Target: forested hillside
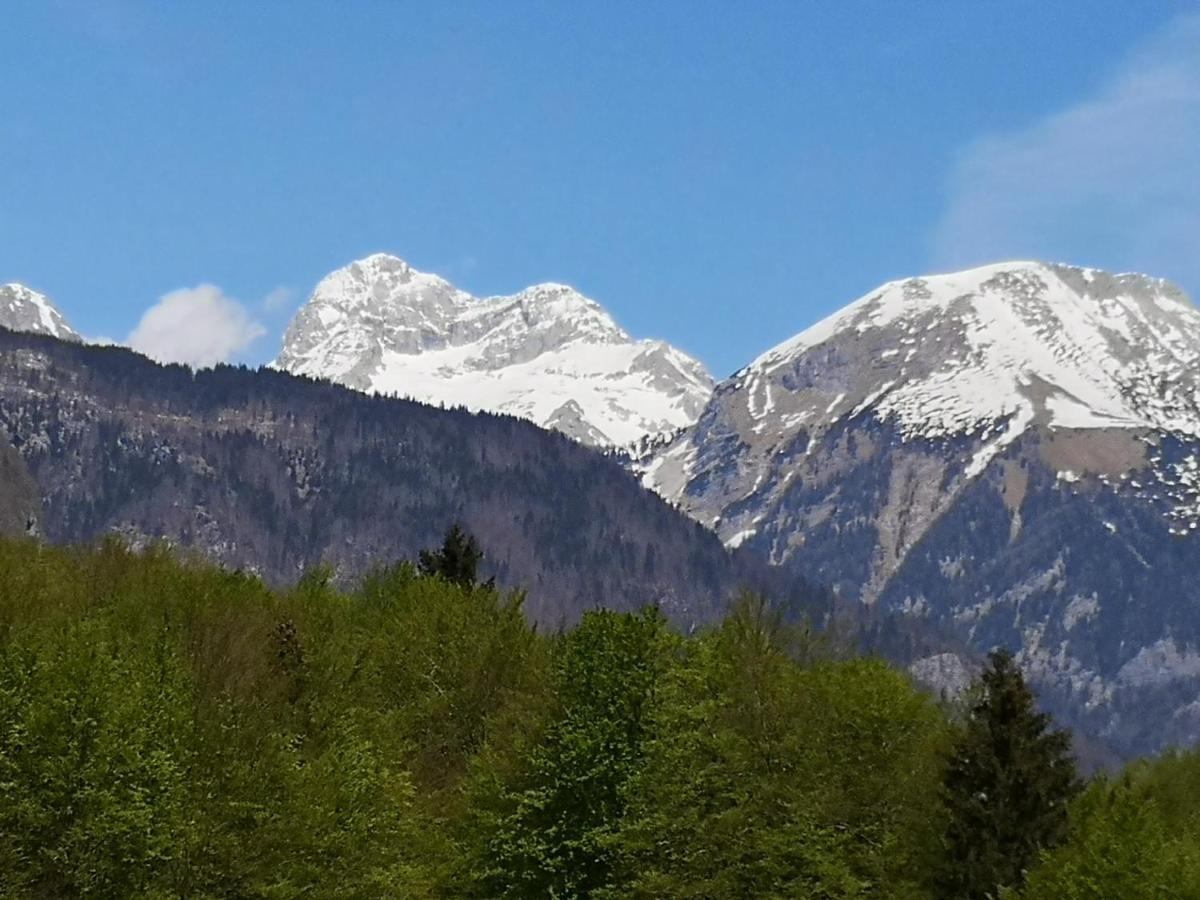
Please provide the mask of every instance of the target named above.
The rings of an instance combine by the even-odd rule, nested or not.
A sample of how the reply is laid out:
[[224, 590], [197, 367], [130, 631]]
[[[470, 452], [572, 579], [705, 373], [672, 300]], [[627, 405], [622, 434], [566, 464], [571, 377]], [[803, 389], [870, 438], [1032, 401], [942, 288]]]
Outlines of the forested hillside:
[[162, 366], [122, 348], [88, 346], [0, 330], [0, 435], [18, 448], [43, 497], [41, 532], [54, 542], [88, 541], [114, 531], [137, 546], [158, 539], [196, 550], [225, 565], [261, 574], [271, 584], [290, 584], [309, 566], [329, 562], [338, 577], [353, 578], [380, 560], [411, 559], [459, 520], [488, 548], [484, 569], [500, 583], [528, 590], [527, 614], [546, 624], [575, 621], [584, 609], [659, 604], [673, 622], [685, 627], [717, 617], [738, 587], [748, 583], [811, 608], [821, 600], [793, 575], [772, 570], [751, 552], [727, 552], [714, 535], [645, 490], [615, 462], [554, 433], [510, 417], [441, 409], [403, 400], [374, 396], [270, 370], [253, 371], [225, 366], [197, 372], [181, 366]]
[[20, 456], [12, 447], [4, 443], [0, 448], [0, 535], [19, 536], [36, 533], [41, 507], [39, 492]]
[[591, 611], [566, 633], [538, 632], [522, 614], [520, 596], [476, 583], [470, 554], [436, 553], [372, 573], [351, 591], [336, 590], [319, 570], [281, 594], [258, 580], [155, 550], [137, 555], [110, 541], [90, 551], [0, 541], [0, 893], [7, 897], [137, 896], [156, 897], [983, 897], [1007, 886], [1018, 897], [1194, 897], [1200, 889], [1200, 757], [1172, 756], [1078, 791], [1064, 736], [1047, 726], [1008, 659], [995, 658], [984, 682], [961, 709], [944, 708], [883, 662], [841, 654], [752, 595], [742, 596], [725, 622], [684, 638], [656, 612]]

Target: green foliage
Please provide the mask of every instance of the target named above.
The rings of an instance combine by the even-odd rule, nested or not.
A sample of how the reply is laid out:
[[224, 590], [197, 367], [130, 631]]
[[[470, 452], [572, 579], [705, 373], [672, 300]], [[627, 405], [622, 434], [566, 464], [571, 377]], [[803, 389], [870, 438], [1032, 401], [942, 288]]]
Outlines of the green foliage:
[[1134, 766], [1117, 782], [1098, 781], [1067, 806], [1074, 784], [1065, 738], [1049, 731], [1009, 659], [995, 657], [966, 724], [958, 727], [902, 673], [875, 659], [836, 659], [812, 633], [754, 594], [741, 596], [720, 625], [687, 638], [672, 632], [658, 612], [590, 612], [564, 634], [542, 636], [526, 622], [522, 596], [404, 563], [374, 572], [352, 591], [337, 588], [328, 569], [312, 569], [288, 592], [271, 591], [255, 578], [176, 558], [159, 547], [133, 554], [113, 540], [83, 551], [0, 540], [0, 895], [7, 897], [806, 897], [810, 898], [978, 896], [1081, 898], [1200, 897], [1200, 755], [1176, 754]]
[[646, 751], [647, 763], [629, 787], [630, 811], [622, 831], [624, 893], [645, 897], [802, 896], [808, 897], [915, 896], [925, 854], [935, 837], [926, 801], [933, 795], [939, 774], [937, 751], [946, 727], [937, 709], [899, 674], [877, 661], [795, 663], [810, 654], [804, 634], [788, 626], [757, 597], [744, 596], [719, 630], [689, 644], [682, 662], [665, 681]]
[[454, 858], [451, 822], [463, 815], [460, 785], [470, 759], [491, 735], [503, 744], [530, 706], [545, 704], [548, 649], [522, 618], [519, 596], [502, 597], [492, 590], [467, 590], [441, 579], [417, 578], [409, 566], [378, 573], [352, 594], [334, 591], [325, 572], [311, 572], [288, 594], [273, 594], [253, 578], [174, 560], [158, 549], [137, 556], [110, 542], [92, 551], [49, 550], [30, 543], [0, 543], [0, 894], [6, 896], [436, 896]]
[[1097, 779], [1071, 806], [1068, 839], [1059, 847], [1043, 854], [1038, 865], [1031, 871], [1024, 891], [1011, 895], [1034, 900], [1045, 898], [1119, 898], [1123, 900], [1192, 898], [1200, 896], [1200, 752], [1170, 753], [1158, 759], [1134, 763], [1117, 780]]
[[637, 614], [596, 611], [587, 613], [580, 624], [560, 641], [555, 653], [554, 682], [558, 708], [541, 741], [534, 746], [514, 783], [499, 792], [483, 825], [484, 859], [480, 888], [486, 896], [554, 897], [586, 897], [611, 884], [615, 832], [625, 811], [625, 785], [641, 763], [647, 718], [672, 645], [663, 616], [653, 609]]
[[1145, 787], [1124, 779], [1114, 784], [1099, 779], [1072, 805], [1070, 835], [1063, 845], [1044, 854], [1019, 896], [1025, 900], [1091, 900], [1096, 897], [1118, 900], [1183, 900], [1200, 896], [1200, 854], [1194, 840], [1169, 834], [1157, 804], [1146, 795]]
[[972, 704], [964, 732], [953, 749], [944, 779], [944, 801], [950, 817], [945, 834], [945, 857], [938, 880], [939, 895], [949, 898], [986, 898], [1006, 887], [1018, 887], [1042, 850], [1056, 846], [1066, 835], [1069, 802], [1079, 789], [1067, 733], [1049, 730], [1049, 717], [1036, 711], [1034, 699], [1012, 657], [1005, 651], [991, 653], [989, 664], [981, 676], [976, 703]]
[[172, 870], [188, 843], [187, 792], [191, 762], [190, 689], [173, 653], [160, 638], [149, 653], [136, 653], [92, 622], [67, 625], [50, 639], [5, 645], [0, 652], [0, 889], [4, 896], [90, 894], [105, 896], [151, 895], [170, 887]]
[[1165, 828], [1173, 835], [1200, 835], [1200, 751], [1195, 750], [1186, 753], [1170, 752], [1153, 761], [1138, 763], [1131, 767], [1130, 776], [1147, 798], [1153, 801]]

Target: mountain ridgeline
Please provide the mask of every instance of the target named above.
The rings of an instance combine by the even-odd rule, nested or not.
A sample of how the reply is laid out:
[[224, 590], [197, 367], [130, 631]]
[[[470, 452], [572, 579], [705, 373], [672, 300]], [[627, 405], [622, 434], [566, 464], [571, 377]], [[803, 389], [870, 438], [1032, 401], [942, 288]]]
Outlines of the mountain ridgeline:
[[[137, 545], [161, 538], [285, 585], [322, 560], [348, 579], [388, 560], [412, 559], [457, 520], [487, 549], [483, 576], [529, 590], [528, 612], [541, 622], [575, 621], [584, 609], [657, 603], [684, 628], [719, 616], [737, 584], [754, 585], [826, 622], [835, 607], [853, 639], [898, 661], [934, 689], [957, 692], [989, 650], [1007, 647], [1055, 716], [1096, 743], [1094, 758], [1129, 757], [1200, 741], [1200, 381], [1200, 314], [1177, 288], [1159, 279], [1028, 261], [888, 283], [761, 356], [714, 388], [700, 365], [662, 342], [632, 340], [600, 306], [564, 285], [539, 285], [509, 297], [476, 299], [390, 255], [376, 254], [328, 275], [293, 320], [273, 369], [201, 371], [157, 366], [128, 352], [14, 334], [0, 334], [0, 422], [43, 498], [40, 515], [11, 514], [6, 530], [37, 529], [53, 541], [83, 541], [116, 531]], [[12, 284], [0, 292], [0, 325], [77, 340], [44, 296]], [[445, 410], [393, 398], [397, 393], [455, 407]]]
[[662, 341], [632, 339], [599, 304], [564, 284], [538, 284], [510, 296], [475, 298], [436, 275], [417, 271], [395, 256], [377, 253], [327, 275], [290, 323], [274, 366], [294, 373], [323, 378], [361, 390], [403, 396], [422, 401], [501, 412], [525, 418], [593, 446], [625, 446], [651, 436], [669, 434], [694, 421], [711, 392], [713, 381], [700, 363]]
[[[1132, 755], [1200, 740], [1200, 481], [1200, 314], [1176, 288], [1160, 279], [1033, 263], [1014, 263], [887, 284], [769, 352], [720, 385], [695, 425], [638, 463], [646, 483], [719, 532], [728, 545], [756, 547], [781, 566], [796, 566], [849, 602], [901, 614], [916, 623], [942, 626], [982, 653], [998, 645], [1011, 648], [1056, 716]], [[914, 660], [914, 671], [962, 683], [963, 668], [953, 656]]]
[[181, 366], [162, 366], [123, 348], [89, 346], [0, 329], [0, 430], [21, 456], [42, 497], [40, 532], [53, 542], [84, 542], [115, 532], [137, 547], [161, 539], [280, 584], [292, 583], [315, 564], [327, 563], [343, 578], [359, 577], [375, 565], [415, 557], [459, 521], [488, 553], [481, 570], [500, 584], [527, 590], [526, 613], [547, 624], [575, 621], [583, 610], [597, 606], [633, 608], [656, 603], [681, 627], [717, 618], [739, 585], [754, 585], [807, 602], [817, 594], [764, 563], [752, 552], [731, 552], [710, 532], [644, 489], [619, 464], [562, 436], [513, 417], [446, 409], [368, 394], [275, 371], [222, 367], [196, 372]]

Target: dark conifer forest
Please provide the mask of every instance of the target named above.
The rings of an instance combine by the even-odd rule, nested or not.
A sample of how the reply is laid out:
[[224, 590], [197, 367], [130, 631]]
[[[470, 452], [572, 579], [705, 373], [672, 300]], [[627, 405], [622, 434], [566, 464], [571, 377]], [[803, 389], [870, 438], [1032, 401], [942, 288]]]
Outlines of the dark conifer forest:
[[681, 627], [711, 621], [737, 586], [745, 583], [808, 606], [826, 602], [796, 574], [768, 566], [756, 552], [726, 550], [715, 534], [645, 489], [616, 461], [524, 420], [367, 394], [267, 369], [221, 366], [203, 371], [160, 365], [125, 348], [85, 346], [0, 328], [0, 429], [18, 449], [21, 459], [0, 457], [0, 476], [27, 483], [42, 502], [21, 503], [12, 524], [25, 526], [25, 505], [36, 507], [40, 534], [55, 543], [85, 543], [115, 531], [135, 546], [159, 539], [199, 551], [228, 567], [259, 573], [268, 583], [287, 585], [313, 564], [329, 563], [338, 577], [354, 579], [375, 565], [416, 558], [458, 520], [486, 547], [485, 576], [527, 592], [526, 613], [547, 626], [571, 623], [592, 606], [634, 609], [653, 602]]
[[327, 569], [313, 568], [288, 590], [155, 547], [135, 553], [113, 539], [89, 548], [52, 548], [30, 540], [0, 541], [0, 895], [7, 897], [607, 897], [1182, 898], [1200, 896], [1200, 755], [1173, 754], [1084, 782], [1075, 770], [1069, 740], [1043, 716], [1010, 659], [996, 655], [961, 703], [938, 701], [880, 659], [854, 655], [751, 592], [737, 597], [720, 623], [682, 635], [655, 609], [589, 611], [568, 631], [537, 628], [522, 611], [522, 596], [476, 580], [477, 544], [459, 532], [421, 558], [376, 569], [349, 588], [335, 586]]

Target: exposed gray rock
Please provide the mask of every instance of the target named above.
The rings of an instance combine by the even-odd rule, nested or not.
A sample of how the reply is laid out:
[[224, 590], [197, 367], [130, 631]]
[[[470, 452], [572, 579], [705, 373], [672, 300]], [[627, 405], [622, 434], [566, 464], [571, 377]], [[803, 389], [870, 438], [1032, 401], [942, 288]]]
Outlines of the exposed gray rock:
[[60, 312], [46, 296], [17, 283], [0, 284], [0, 326], [13, 330], [43, 334], [66, 340], [79, 341], [80, 337], [68, 324]]
[[39, 532], [39, 522], [41, 502], [39, 491], [22, 458], [12, 447], [0, 442], [0, 534], [9, 537], [36, 536]]
[[949, 699], [958, 697], [964, 693], [969, 686], [975, 674], [957, 653], [945, 652], [920, 658], [912, 662], [909, 667], [910, 672], [916, 680], [936, 695]]
[[564, 285], [542, 283], [511, 296], [475, 299], [437, 276], [416, 271], [396, 257], [377, 253], [325, 277], [288, 327], [275, 366], [293, 373], [325, 378], [359, 390], [410, 397], [420, 401], [516, 415], [594, 446], [626, 446], [649, 437], [673, 432], [695, 420], [710, 395], [713, 381], [700, 363], [661, 341], [635, 341], [596, 303]]
[[1185, 711], [1200, 689], [1200, 353], [1200, 314], [1175, 287], [1158, 279], [1031, 263], [1017, 263], [888, 284], [762, 356], [718, 387], [695, 425], [635, 464], [647, 483], [718, 532], [728, 544], [759, 548], [775, 562], [832, 587], [843, 601], [872, 605], [948, 629], [980, 654], [1000, 644], [1014, 650], [1051, 710], [1128, 755], [1200, 740], [1200, 718]]

